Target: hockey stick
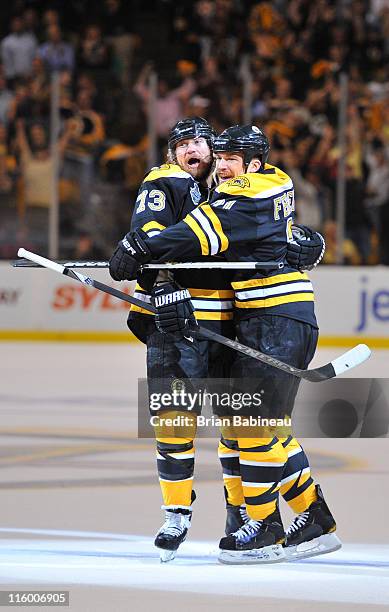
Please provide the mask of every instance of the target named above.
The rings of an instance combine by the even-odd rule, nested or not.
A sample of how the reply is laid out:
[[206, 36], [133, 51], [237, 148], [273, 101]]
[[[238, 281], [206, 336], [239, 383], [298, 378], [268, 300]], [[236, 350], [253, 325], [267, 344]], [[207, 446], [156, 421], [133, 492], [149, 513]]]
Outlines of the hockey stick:
[[[270, 270], [283, 268], [284, 264], [280, 262], [229, 262], [219, 261], [221, 262], [189, 262], [167, 263], [158, 263], [144, 264], [141, 270], [150, 269], [164, 269], [168, 270], [181, 269], [238, 269], [242, 270], [261, 269]], [[105, 261], [60, 261], [59, 264], [67, 268], [108, 268], [109, 262]], [[12, 262], [13, 267], [30, 267], [34, 268], [42, 266], [25, 258], [25, 259], [16, 260]]]
[[[370, 350], [365, 344], [360, 344], [331, 362], [319, 368], [308, 370], [299, 369], [238, 342], [218, 334], [205, 328], [199, 326], [191, 331], [198, 333], [204, 338], [221, 343], [241, 353], [302, 379], [308, 380], [312, 382], [318, 382], [330, 379], [351, 369], [364, 362], [371, 354]], [[47, 268], [65, 275], [86, 285], [91, 286], [150, 312], [155, 314], [156, 310], [154, 306], [98, 281], [74, 271], [60, 264], [21, 248], [18, 251], [18, 255]]]

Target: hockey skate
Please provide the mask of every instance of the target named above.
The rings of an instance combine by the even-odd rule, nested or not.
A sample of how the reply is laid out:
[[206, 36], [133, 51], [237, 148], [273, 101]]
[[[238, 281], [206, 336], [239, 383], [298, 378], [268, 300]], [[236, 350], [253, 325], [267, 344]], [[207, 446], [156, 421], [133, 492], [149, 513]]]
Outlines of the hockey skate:
[[286, 539], [284, 547], [287, 559], [291, 561], [315, 556], [335, 551], [341, 548], [341, 542], [334, 532], [336, 529], [336, 523], [324, 499], [320, 486], [316, 485], [317, 500], [311, 504], [307, 511], [303, 512], [296, 516], [286, 533]]
[[221, 563], [230, 564], [253, 564], [276, 563], [286, 560], [286, 556], [283, 546], [285, 539], [284, 531], [278, 507], [274, 513], [262, 520], [257, 520], [250, 519], [245, 523], [236, 531], [221, 539], [219, 546], [220, 550], [218, 559]]
[[239, 505], [238, 506], [227, 503], [226, 506], [227, 514], [226, 519], [225, 532], [226, 536], [227, 536], [239, 530], [250, 518], [247, 513], [245, 504]]
[[192, 510], [185, 508], [179, 508], [175, 509], [165, 509], [165, 522], [156, 535], [154, 545], [159, 549], [161, 562], [169, 562], [175, 558], [177, 550], [180, 545], [186, 538], [188, 530], [191, 524]]

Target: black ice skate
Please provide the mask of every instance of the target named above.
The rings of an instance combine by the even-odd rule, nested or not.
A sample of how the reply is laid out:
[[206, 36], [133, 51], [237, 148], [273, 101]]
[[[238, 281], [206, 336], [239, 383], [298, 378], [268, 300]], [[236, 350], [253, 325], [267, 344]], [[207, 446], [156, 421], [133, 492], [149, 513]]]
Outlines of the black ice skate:
[[317, 500], [311, 504], [307, 511], [303, 512], [296, 516], [286, 533], [285, 551], [288, 560], [295, 560], [302, 559], [332, 552], [341, 548], [341, 542], [334, 532], [336, 529], [336, 523], [324, 499], [320, 486], [316, 485]]
[[238, 506], [227, 503], [226, 506], [227, 514], [226, 519], [225, 532], [226, 536], [227, 536], [239, 530], [250, 518], [247, 513], [245, 504], [239, 505]]
[[284, 531], [281, 518], [277, 507], [274, 513], [262, 520], [257, 521], [250, 519], [235, 532], [221, 539], [219, 546], [220, 550], [219, 557], [219, 561], [226, 564], [252, 564], [275, 563], [287, 560], [283, 546], [285, 539]]

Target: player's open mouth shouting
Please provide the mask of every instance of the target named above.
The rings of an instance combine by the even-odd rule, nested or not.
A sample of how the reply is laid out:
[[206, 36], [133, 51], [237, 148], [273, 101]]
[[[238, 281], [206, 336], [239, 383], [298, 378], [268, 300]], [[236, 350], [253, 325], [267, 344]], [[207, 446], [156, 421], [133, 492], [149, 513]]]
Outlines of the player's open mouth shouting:
[[188, 160], [188, 164], [191, 168], [195, 168], [197, 169], [201, 162], [201, 159], [197, 157], [192, 157]]

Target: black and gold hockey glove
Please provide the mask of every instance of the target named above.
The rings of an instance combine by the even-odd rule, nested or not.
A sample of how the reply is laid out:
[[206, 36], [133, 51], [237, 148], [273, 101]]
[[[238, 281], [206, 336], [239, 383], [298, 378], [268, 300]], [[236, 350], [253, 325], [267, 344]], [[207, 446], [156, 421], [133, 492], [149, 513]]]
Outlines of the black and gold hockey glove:
[[292, 225], [293, 241], [288, 244], [286, 258], [288, 264], [293, 267], [301, 271], [306, 270], [310, 270], [317, 266], [323, 258], [325, 251], [325, 242], [323, 236], [319, 233], [310, 229], [309, 227], [302, 225]]

